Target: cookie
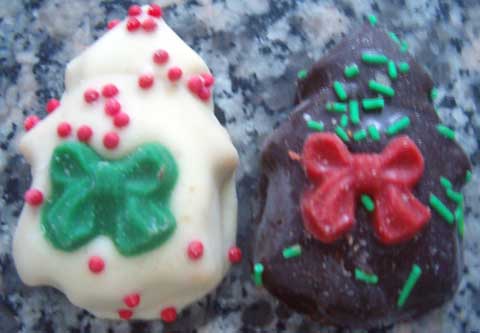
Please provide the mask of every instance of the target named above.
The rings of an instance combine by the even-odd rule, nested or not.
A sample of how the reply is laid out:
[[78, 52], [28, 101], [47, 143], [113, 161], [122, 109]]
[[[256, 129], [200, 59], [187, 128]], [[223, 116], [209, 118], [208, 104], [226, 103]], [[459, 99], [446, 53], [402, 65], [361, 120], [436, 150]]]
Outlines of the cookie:
[[215, 288], [229, 269], [231, 252], [240, 252], [235, 246], [237, 201], [234, 178], [238, 160], [237, 153], [227, 133], [214, 116], [212, 94], [214, 79], [204, 61], [171, 30], [162, 18], [162, 10], [158, 5], [130, 7], [128, 17], [122, 21], [110, 21], [108, 32], [69, 63], [66, 70], [65, 91], [60, 100], [51, 100], [47, 105], [48, 116], [44, 119], [30, 117], [24, 122], [27, 132], [20, 142], [20, 150], [30, 164], [33, 178], [31, 188], [25, 193], [25, 203], [14, 237], [14, 260], [21, 278], [28, 286], [47, 285], [62, 290], [72, 303], [102, 318], [175, 320], [179, 311]]
[[366, 328], [379, 327], [420, 315], [450, 299], [458, 287], [462, 269], [463, 197], [460, 191], [470, 173], [471, 166], [466, 155], [455, 140], [455, 132], [442, 124], [433, 107], [434, 86], [430, 77], [408, 53], [408, 46], [394, 34], [366, 25], [349, 35], [306, 73], [301, 73], [297, 91], [297, 105], [287, 120], [268, 137], [262, 149], [261, 208], [254, 249], [254, 280], [287, 305], [321, 323], [342, 327]]

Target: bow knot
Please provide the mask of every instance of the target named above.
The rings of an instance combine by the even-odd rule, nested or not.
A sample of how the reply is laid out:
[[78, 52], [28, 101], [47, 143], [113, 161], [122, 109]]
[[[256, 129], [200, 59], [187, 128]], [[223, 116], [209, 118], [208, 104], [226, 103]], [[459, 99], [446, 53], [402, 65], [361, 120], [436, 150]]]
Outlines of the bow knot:
[[168, 206], [169, 198], [177, 179], [177, 169], [175, 161], [169, 151], [159, 144], [145, 144], [126, 157], [120, 160], [104, 160], [91, 148], [83, 143], [67, 142], [55, 148], [50, 165], [50, 174], [52, 189], [51, 196], [42, 210], [42, 227], [47, 238], [56, 248], [66, 251], [72, 251], [84, 245], [97, 236], [104, 235], [110, 237], [121, 255], [130, 256], [137, 255], [159, 246], [169, 238], [175, 229], [176, 222]]
[[[360, 190], [366, 190], [372, 188], [378, 188], [382, 183], [381, 179], [379, 176], [381, 173], [381, 160], [380, 156], [363, 154], [352, 159], [352, 172], [355, 176], [355, 183], [356, 187]], [[366, 164], [370, 167], [365, 168]]]
[[122, 174], [118, 168], [111, 166], [110, 163], [103, 162], [99, 162], [93, 173], [92, 181], [96, 185], [93, 190], [97, 196], [104, 196], [116, 197], [120, 196], [124, 191], [125, 185], [122, 181]]
[[420, 179], [424, 170], [424, 158], [415, 143], [406, 136], [399, 137], [391, 141], [381, 154], [351, 154], [343, 142], [332, 133], [317, 133], [309, 136], [305, 142], [302, 159], [307, 176], [314, 183], [315, 187], [305, 192], [301, 200], [302, 214], [305, 226], [316, 238], [325, 243], [332, 243], [352, 228], [354, 224], [355, 204], [361, 194], [368, 194], [374, 197], [375, 208], [373, 219], [377, 238], [384, 244], [397, 244], [410, 239], [425, 226], [430, 218], [430, 210], [411, 194], [411, 189]]

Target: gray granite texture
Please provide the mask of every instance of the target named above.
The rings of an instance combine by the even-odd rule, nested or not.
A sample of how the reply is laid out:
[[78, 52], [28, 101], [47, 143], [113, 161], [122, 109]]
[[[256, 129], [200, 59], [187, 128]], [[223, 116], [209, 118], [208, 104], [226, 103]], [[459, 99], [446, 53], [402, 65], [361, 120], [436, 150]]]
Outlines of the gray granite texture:
[[12, 236], [22, 204], [22, 197], [30, 182], [29, 168], [17, 151], [17, 143], [23, 132], [23, 119], [30, 113], [45, 117], [44, 105], [49, 98], [62, 96], [65, 64], [104, 33], [107, 20], [124, 17], [131, 1], [63, 0], [0, 0], [0, 332], [91, 332], [95, 333], [112, 332], [168, 332], [197, 333], [272, 332], [281, 333], [348, 332], [319, 326], [292, 312], [271, 298], [264, 290], [255, 288], [250, 280], [250, 243], [255, 227], [253, 223], [257, 200], [257, 184], [259, 148], [264, 139], [292, 110], [297, 71], [309, 66], [372, 13], [379, 17], [380, 25], [396, 32], [409, 43], [411, 51], [431, 73], [439, 89], [436, 105], [443, 121], [456, 130], [458, 140], [470, 157], [474, 166], [473, 181], [465, 188], [466, 206], [465, 265], [463, 279], [457, 294], [449, 304], [413, 322], [375, 330], [370, 332], [408, 333], [415, 332], [446, 333], [458, 332], [467, 333], [480, 332], [480, 118], [480, 0], [475, 0], [324, 0], [225, 0], [169, 1], [170, 6], [165, 9], [165, 19], [172, 28], [206, 60], [217, 78], [215, 92], [218, 119], [227, 127], [241, 156], [241, 166], [238, 174], [239, 210], [239, 243], [246, 255], [243, 264], [235, 267], [215, 292], [181, 313], [178, 322], [164, 329], [160, 321], [131, 323], [98, 319], [70, 304], [60, 292], [50, 288], [31, 288], [21, 282], [13, 264], [11, 253]]

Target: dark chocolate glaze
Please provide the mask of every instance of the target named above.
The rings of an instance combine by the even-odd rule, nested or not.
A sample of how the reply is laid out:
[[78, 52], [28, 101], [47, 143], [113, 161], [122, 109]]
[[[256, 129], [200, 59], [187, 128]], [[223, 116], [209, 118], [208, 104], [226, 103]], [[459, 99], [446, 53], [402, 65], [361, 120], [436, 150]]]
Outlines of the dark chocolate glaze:
[[[378, 96], [368, 89], [368, 80], [382, 76], [388, 78], [386, 65], [368, 65], [361, 62], [362, 51], [374, 51], [384, 54], [391, 60], [408, 62], [411, 70], [391, 82], [396, 94], [394, 98], [385, 98], [386, 105], [383, 111], [366, 113], [361, 109], [361, 124], [357, 126], [350, 124], [347, 129], [353, 132], [375, 122], [382, 133], [381, 141], [375, 142], [369, 138], [360, 142], [351, 141], [346, 144], [352, 153], [376, 153], [381, 151], [391, 139], [383, 131], [395, 120], [405, 115], [410, 117], [412, 125], [400, 133], [408, 135], [421, 150], [425, 161], [425, 172], [412, 193], [427, 207], [430, 193], [437, 195], [453, 212], [457, 205], [447, 198], [439, 182], [440, 176], [448, 177], [457, 191], [464, 185], [466, 172], [471, 167], [467, 157], [457, 143], [440, 135], [435, 128], [440, 123], [429, 96], [434, 83], [429, 76], [408, 54], [400, 52], [398, 46], [382, 31], [369, 26], [364, 27], [343, 41], [311, 69], [307, 78], [299, 82], [296, 108], [286, 121], [267, 139], [262, 150], [261, 207], [254, 251], [254, 261], [264, 264], [263, 284], [272, 294], [291, 307], [319, 322], [335, 326], [366, 328], [378, 327], [414, 317], [442, 304], [454, 294], [459, 283], [462, 266], [462, 245], [455, 225], [449, 225], [434, 210], [427, 227], [410, 241], [394, 246], [383, 245], [376, 239], [370, 217], [361, 204], [357, 203], [355, 228], [346, 236], [333, 244], [324, 244], [312, 237], [304, 228], [299, 206], [301, 195], [311, 184], [305, 175], [301, 162], [289, 157], [289, 151], [301, 154], [305, 139], [312, 131], [306, 127], [305, 115], [325, 124], [325, 130], [333, 132], [340, 116], [326, 112], [325, 103], [337, 100], [332, 87], [334, 80], [342, 81], [350, 96], [359, 99]], [[420, 265], [423, 273], [403, 308], [397, 308], [398, 295], [414, 264]], [[355, 267], [379, 276], [379, 282], [375, 285], [357, 281], [354, 276]], [[284, 248], [297, 243], [302, 246], [302, 256], [286, 261], [281, 255]], [[344, 67], [355, 62], [360, 68], [360, 75], [353, 79], [344, 78]]]

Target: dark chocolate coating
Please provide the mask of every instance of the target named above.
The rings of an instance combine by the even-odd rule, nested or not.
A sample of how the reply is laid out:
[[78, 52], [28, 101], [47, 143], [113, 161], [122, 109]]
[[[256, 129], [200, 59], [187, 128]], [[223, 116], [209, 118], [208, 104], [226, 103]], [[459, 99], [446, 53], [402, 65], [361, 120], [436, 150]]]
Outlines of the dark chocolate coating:
[[[404, 61], [409, 63], [411, 71], [390, 82], [396, 93], [393, 98], [385, 97], [385, 108], [381, 111], [367, 113], [361, 109], [361, 124], [356, 126], [349, 124], [348, 128], [352, 132], [376, 123], [382, 135], [380, 141], [374, 142], [369, 138], [357, 143], [351, 138], [347, 145], [351, 153], [380, 153], [392, 138], [386, 136], [385, 129], [395, 120], [405, 115], [410, 117], [411, 125], [399, 134], [406, 134], [417, 144], [426, 162], [424, 174], [413, 190], [414, 195], [427, 207], [430, 193], [437, 195], [453, 212], [457, 205], [447, 198], [439, 180], [442, 175], [450, 180], [457, 191], [464, 185], [466, 172], [471, 167], [467, 157], [457, 143], [440, 135], [436, 129], [440, 121], [434, 110], [430, 97], [433, 82], [427, 73], [406, 53], [402, 53], [388, 35], [376, 28], [366, 26], [344, 40], [326, 56], [313, 66], [307, 78], [299, 82], [297, 107], [289, 117], [266, 141], [262, 150], [261, 209], [254, 251], [254, 261], [264, 264], [263, 284], [275, 296], [295, 310], [306, 314], [316, 321], [335, 326], [365, 328], [379, 327], [422, 314], [451, 298], [458, 286], [462, 269], [462, 245], [455, 225], [450, 225], [434, 211], [426, 228], [411, 240], [399, 245], [390, 246], [382, 244], [376, 239], [371, 219], [361, 204], [357, 202], [355, 227], [348, 235], [332, 244], [324, 244], [312, 237], [304, 227], [299, 206], [301, 194], [312, 185], [305, 175], [301, 162], [289, 157], [289, 151], [301, 154], [305, 139], [313, 132], [307, 128], [304, 117], [307, 113], [314, 120], [324, 122], [326, 131], [333, 132], [340, 116], [326, 111], [326, 102], [338, 101], [332, 87], [334, 80], [342, 81], [350, 97], [358, 99], [378, 96], [368, 89], [368, 81], [382, 75], [387, 77], [387, 65], [367, 65], [360, 60], [363, 51], [376, 51], [397, 62]], [[396, 307], [399, 294], [414, 264], [421, 266], [422, 274], [403, 308]], [[377, 275], [380, 281], [375, 285], [356, 280], [354, 276], [355, 267]], [[302, 256], [287, 260], [282, 257], [282, 249], [298, 243], [302, 246]], [[344, 77], [344, 67], [355, 62], [360, 68], [360, 75], [352, 79]]]

